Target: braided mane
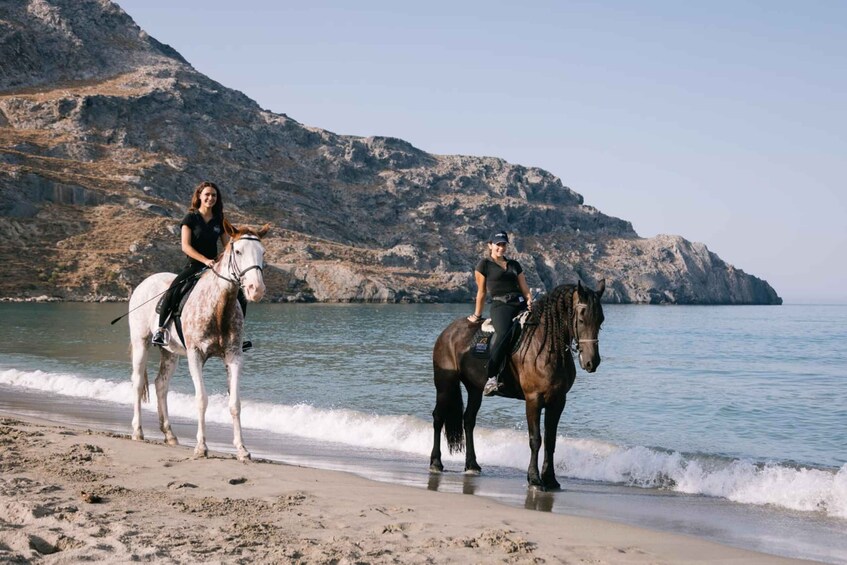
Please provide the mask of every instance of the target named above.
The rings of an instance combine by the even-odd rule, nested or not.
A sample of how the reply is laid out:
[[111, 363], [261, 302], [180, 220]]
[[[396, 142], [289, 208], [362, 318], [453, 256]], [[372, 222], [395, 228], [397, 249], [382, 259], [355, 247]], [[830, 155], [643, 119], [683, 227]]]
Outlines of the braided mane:
[[525, 327], [525, 333], [520, 347], [525, 355], [531, 341], [540, 326], [543, 326], [543, 333], [546, 344], [540, 350], [546, 349], [549, 359], [556, 358], [560, 364], [565, 362], [565, 357], [571, 353], [573, 310], [573, 294], [576, 289], [576, 285], [560, 285], [534, 303], [531, 315]]

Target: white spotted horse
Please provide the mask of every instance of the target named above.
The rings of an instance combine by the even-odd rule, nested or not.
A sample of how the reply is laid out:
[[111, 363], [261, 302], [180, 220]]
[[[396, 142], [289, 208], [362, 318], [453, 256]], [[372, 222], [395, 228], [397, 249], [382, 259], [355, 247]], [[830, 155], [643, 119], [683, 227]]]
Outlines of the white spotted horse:
[[[193, 290], [185, 301], [181, 311], [182, 341], [176, 338], [173, 319], [167, 328], [172, 337], [167, 345], [162, 347], [159, 368], [155, 381], [160, 428], [168, 445], [177, 445], [178, 441], [171, 428], [168, 412], [167, 393], [179, 356], [186, 356], [195, 391], [198, 421], [195, 456], [207, 456], [205, 417], [208, 400], [203, 377], [204, 364], [211, 357], [222, 357], [227, 373], [230, 411], [233, 421], [234, 444], [238, 459], [244, 461], [251, 457], [243, 443], [240, 416], [239, 382], [242, 372], [242, 342], [244, 315], [236, 297], [241, 288], [247, 300], [253, 302], [261, 300], [265, 291], [263, 276], [264, 250], [261, 240], [270, 228], [268, 224], [257, 230], [246, 228], [235, 228], [226, 223], [225, 228], [230, 239], [214, 266], [201, 274]], [[158, 273], [147, 278], [133, 291], [129, 304], [129, 320], [132, 362], [132, 379], [135, 395], [132, 439], [144, 439], [141, 423], [141, 404], [148, 396], [147, 358], [152, 334], [157, 328], [158, 320], [153, 299], [165, 291], [177, 275], [170, 273]]]

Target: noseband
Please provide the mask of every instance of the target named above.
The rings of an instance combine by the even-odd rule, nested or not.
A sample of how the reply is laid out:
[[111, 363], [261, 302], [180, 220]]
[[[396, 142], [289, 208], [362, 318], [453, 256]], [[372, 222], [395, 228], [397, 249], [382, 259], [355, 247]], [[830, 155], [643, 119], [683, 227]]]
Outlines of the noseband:
[[256, 269], [263, 273], [263, 267], [258, 264], [253, 265], [242, 270], [239, 270], [235, 259], [234, 246], [237, 241], [245, 240], [260, 241], [258, 237], [251, 235], [245, 235], [231, 242], [231, 246], [232, 248], [229, 257], [228, 267], [230, 276], [228, 277], [221, 274], [213, 268], [211, 270], [216, 276], [233, 284], [240, 287], [242, 286], [242, 279], [245, 274], [254, 269]]

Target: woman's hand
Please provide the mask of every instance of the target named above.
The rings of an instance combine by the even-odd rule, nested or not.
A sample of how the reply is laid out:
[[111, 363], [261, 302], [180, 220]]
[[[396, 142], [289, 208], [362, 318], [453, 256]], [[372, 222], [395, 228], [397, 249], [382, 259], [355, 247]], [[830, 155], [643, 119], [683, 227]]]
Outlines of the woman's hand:
[[215, 261], [211, 259], [207, 259], [206, 262], [206, 266], [211, 269], [212, 268], [214, 267]]
[[473, 314], [467, 318], [468, 321], [472, 323], [480, 323], [485, 319], [481, 316], [478, 316], [477, 314]]

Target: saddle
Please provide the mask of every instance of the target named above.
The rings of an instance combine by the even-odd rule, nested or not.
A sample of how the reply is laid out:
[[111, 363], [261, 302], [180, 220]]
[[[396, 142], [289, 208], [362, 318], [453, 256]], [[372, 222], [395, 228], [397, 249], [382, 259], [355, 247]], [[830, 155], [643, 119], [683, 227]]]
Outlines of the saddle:
[[[477, 330], [472, 337], [471, 352], [474, 357], [481, 359], [488, 359], [490, 346], [492, 340], [494, 336], [495, 330], [490, 318], [489, 317]], [[509, 330], [511, 337], [508, 344], [504, 344], [504, 347], [509, 347], [511, 351], [516, 350], [520, 342], [520, 338], [523, 332], [523, 327], [530, 314], [529, 310], [524, 310], [514, 318], [511, 326]]]
[[161, 314], [168, 299], [168, 295], [172, 292], [171, 298], [169, 302], [172, 306], [167, 319], [172, 319], [177, 333], [183, 346], [185, 346], [185, 341], [182, 330], [181, 319], [181, 313], [190, 294], [199, 279], [199, 276], [192, 275], [180, 283], [170, 291], [163, 294], [156, 306], [156, 313]]

